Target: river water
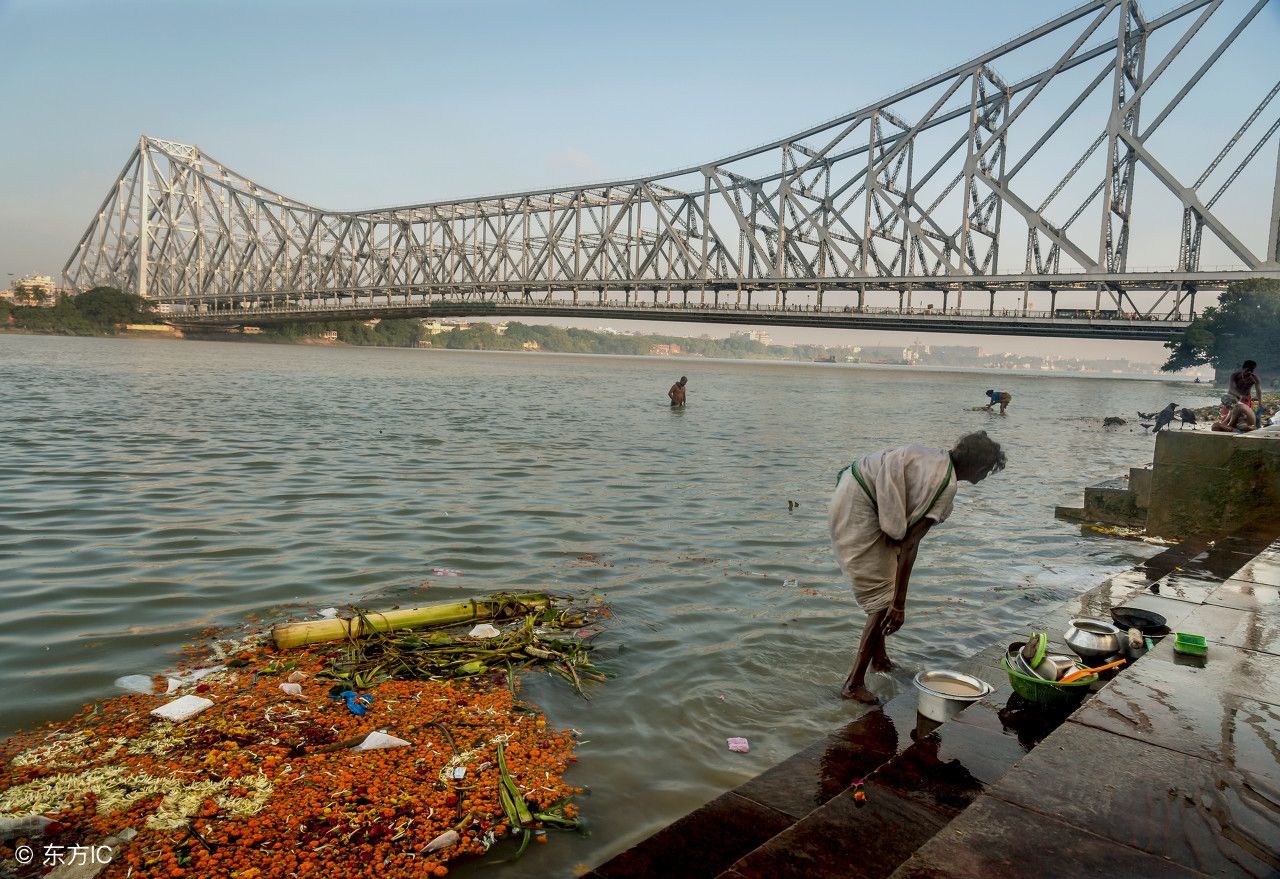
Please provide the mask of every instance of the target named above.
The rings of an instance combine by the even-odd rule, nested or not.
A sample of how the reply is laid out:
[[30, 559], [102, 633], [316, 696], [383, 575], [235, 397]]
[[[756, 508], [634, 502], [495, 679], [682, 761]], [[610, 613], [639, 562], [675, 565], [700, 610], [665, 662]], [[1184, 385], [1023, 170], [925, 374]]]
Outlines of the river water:
[[[279, 616], [281, 605], [407, 604], [511, 588], [605, 596], [616, 616], [600, 643], [616, 678], [581, 701], [558, 679], [532, 675], [524, 694], [586, 740], [570, 779], [592, 790], [581, 802], [594, 831], [586, 839], [560, 834], [502, 871], [509, 875], [570, 875], [575, 864], [592, 865], [828, 733], [864, 709], [837, 698], [863, 620], [830, 555], [825, 508], [835, 475], [854, 454], [911, 441], [947, 447], [963, 432], [985, 428], [1008, 449], [1009, 468], [978, 486], [962, 485], [951, 520], [928, 536], [915, 569], [905, 628], [890, 643], [901, 669], [872, 683], [885, 696], [907, 687], [915, 670], [966, 656], [1154, 549], [1087, 535], [1052, 518], [1053, 503], [1079, 501], [1084, 484], [1150, 459], [1153, 439], [1131, 422], [1134, 410], [1212, 401], [1212, 391], [1179, 383], [834, 366], [0, 335], [0, 679], [4, 684], [0, 733], [67, 716], [83, 703], [112, 694], [116, 675], [167, 669], [180, 646], [204, 626]], [[1007, 418], [970, 410], [993, 385], [1015, 395]], [[690, 376], [688, 408], [671, 411], [665, 390], [682, 373]], [[1102, 415], [1129, 416], [1129, 427], [1104, 432]], [[748, 737], [749, 755], [727, 752], [728, 736]], [[458, 569], [462, 577], [435, 578], [435, 567]]]

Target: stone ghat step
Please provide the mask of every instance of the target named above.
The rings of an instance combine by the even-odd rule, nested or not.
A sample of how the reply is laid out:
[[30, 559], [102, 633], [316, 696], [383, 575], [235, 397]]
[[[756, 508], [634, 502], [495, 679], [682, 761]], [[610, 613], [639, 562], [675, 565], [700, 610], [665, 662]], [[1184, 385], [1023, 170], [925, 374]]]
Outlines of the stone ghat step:
[[[660, 876], [675, 879], [749, 879], [845, 877], [1012, 875], [1015, 866], [947, 873], [948, 844], [957, 831], [984, 840], [980, 845], [993, 848], [992, 840], [980, 833], [983, 820], [1011, 834], [1010, 820], [1027, 820], [1013, 800], [991, 796], [993, 791], [1006, 791], [1005, 779], [1035, 757], [1037, 745], [1077, 731], [1064, 717], [1010, 708], [1011, 689], [998, 663], [1014, 634], [963, 662], [959, 668], [997, 685], [994, 693], [940, 727], [916, 715], [914, 692], [906, 692], [743, 785], [723, 795], [596, 868], [589, 876], [598, 879]], [[1147, 607], [1167, 615], [1171, 626], [1225, 588], [1231, 595], [1231, 575], [1256, 569], [1270, 577], [1267, 556], [1253, 557], [1266, 544], [1256, 539], [1235, 539], [1212, 544], [1203, 540], [1186, 541], [1105, 582], [1027, 626], [1056, 634], [1076, 615], [1106, 616], [1118, 604]], [[1127, 843], [1108, 843], [1099, 837], [1095, 852], [1107, 852], [1107, 844], [1123, 845], [1117, 875], [1158, 875], [1171, 864]], [[1034, 783], [1039, 786], [1059, 784], [1053, 774], [1068, 771], [1055, 743]], [[1080, 830], [1038, 814], [1030, 819], [1063, 824], [1063, 838], [1079, 840]], [[851, 785], [861, 779], [866, 801], [858, 803]], [[1036, 861], [1035, 847], [1018, 855]], [[1272, 626], [1273, 637], [1280, 643], [1280, 626]], [[1231, 619], [1219, 620], [1224, 633]], [[1040, 833], [1020, 834], [1034, 841]]]

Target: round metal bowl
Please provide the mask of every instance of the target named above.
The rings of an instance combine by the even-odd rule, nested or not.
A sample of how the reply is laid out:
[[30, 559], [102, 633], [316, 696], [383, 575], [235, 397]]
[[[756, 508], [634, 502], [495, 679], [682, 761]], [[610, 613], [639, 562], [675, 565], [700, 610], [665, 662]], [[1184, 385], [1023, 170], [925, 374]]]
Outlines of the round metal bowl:
[[1085, 659], [1102, 659], [1119, 653], [1122, 648], [1122, 634], [1117, 626], [1110, 622], [1094, 618], [1077, 618], [1072, 620], [1064, 635], [1064, 641], [1076, 654]]
[[913, 682], [918, 691], [918, 712], [925, 717], [940, 723], [952, 719], [971, 704], [992, 692], [994, 688], [978, 678], [953, 670], [930, 670], [917, 673]]
[[1077, 657], [1060, 654], [1047, 654], [1040, 664], [1033, 669], [1036, 676], [1048, 681], [1055, 682], [1060, 680], [1064, 675], [1082, 667]]

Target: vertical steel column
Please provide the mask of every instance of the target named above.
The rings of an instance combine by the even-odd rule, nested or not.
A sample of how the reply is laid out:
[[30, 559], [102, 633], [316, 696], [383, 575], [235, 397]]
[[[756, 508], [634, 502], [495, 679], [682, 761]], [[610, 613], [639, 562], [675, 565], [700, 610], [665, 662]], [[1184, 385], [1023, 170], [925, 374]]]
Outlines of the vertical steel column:
[[1280, 264], [1280, 147], [1277, 148], [1277, 165], [1273, 191], [1273, 196], [1268, 241], [1268, 247], [1265, 260], [1273, 265]]
[[145, 298], [148, 296], [148, 274], [149, 244], [148, 223], [149, 179], [148, 164], [150, 159], [148, 144], [144, 136], [140, 144], [140, 180], [139, 203], [139, 241], [137, 277], [137, 294]]
[[984, 69], [980, 66], [972, 73], [971, 96], [969, 111], [969, 125], [966, 156], [963, 168], [963, 187], [962, 220], [959, 239], [959, 266], [963, 275], [971, 272], [966, 269], [966, 258], [970, 250], [970, 232], [972, 212], [975, 208], [973, 183], [976, 160], [975, 155], [977, 147], [979, 120], [979, 81]]
[[[1135, 138], [1139, 136], [1138, 116], [1141, 102], [1138, 92], [1141, 87], [1146, 37], [1141, 25], [1134, 29], [1134, 0], [1121, 0], [1112, 96], [1107, 132], [1107, 152], [1103, 196], [1103, 218], [1101, 230], [1098, 262], [1107, 272], [1123, 272], [1126, 264], [1133, 188], [1137, 158], [1136, 151], [1121, 142], [1121, 131]], [[1127, 86], [1131, 86], [1134, 97], [1126, 103]], [[1116, 233], [1117, 218], [1119, 229]]]

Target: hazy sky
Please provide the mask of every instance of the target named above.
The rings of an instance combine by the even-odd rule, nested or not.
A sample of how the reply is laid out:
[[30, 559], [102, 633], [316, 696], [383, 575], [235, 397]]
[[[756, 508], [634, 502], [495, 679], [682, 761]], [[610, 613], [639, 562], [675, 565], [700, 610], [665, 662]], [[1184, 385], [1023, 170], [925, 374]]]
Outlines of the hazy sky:
[[[1075, 5], [1063, 1], [984, 0], [980, 9], [943, 0], [891, 3], [830, 0], [607, 3], [558, 0], [391, 1], [372, 4], [327, 0], [0, 0], [0, 107], [4, 108], [0, 146], [0, 280], [34, 271], [56, 276], [141, 133], [197, 144], [221, 161], [278, 191], [327, 208], [354, 209], [633, 176], [708, 161], [849, 111], [992, 47]], [[1280, 3], [1272, 3], [1246, 34], [1240, 54], [1224, 61], [1225, 75], [1269, 84], [1280, 71], [1273, 48], [1280, 31]], [[1236, 124], [1261, 96], [1206, 83], [1214, 107]], [[1094, 354], [1097, 346], [1012, 338], [985, 342], [988, 348]], [[889, 341], [890, 334], [796, 331], [778, 337], [833, 342]], [[1113, 355], [1157, 359], [1158, 346], [1138, 343], [1104, 346]], [[1174, 158], [1197, 134], [1183, 129], [1161, 148]], [[1138, 235], [1130, 265], [1158, 264]], [[1174, 5], [1166, 0], [1145, 5], [1149, 18]]]

